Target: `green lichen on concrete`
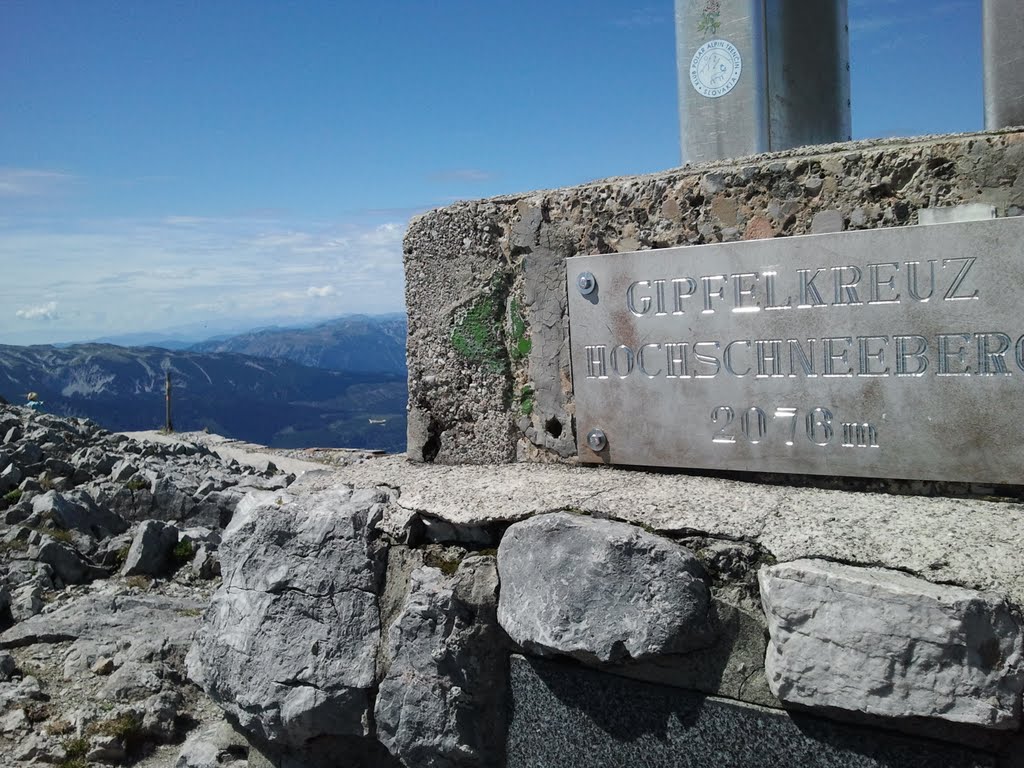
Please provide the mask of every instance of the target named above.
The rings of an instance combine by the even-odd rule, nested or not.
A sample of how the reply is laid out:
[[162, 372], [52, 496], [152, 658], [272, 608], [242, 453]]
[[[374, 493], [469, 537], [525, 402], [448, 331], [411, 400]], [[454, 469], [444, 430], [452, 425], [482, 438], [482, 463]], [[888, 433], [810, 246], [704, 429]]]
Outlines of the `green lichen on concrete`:
[[508, 355], [503, 342], [501, 328], [504, 303], [503, 279], [497, 275], [491, 282], [490, 291], [476, 300], [465, 314], [453, 327], [451, 339], [453, 348], [466, 360], [483, 366], [495, 372], [507, 371]]
[[531, 415], [534, 407], [534, 390], [529, 384], [523, 387], [520, 393], [520, 409], [523, 415], [527, 416]]
[[526, 334], [526, 324], [519, 304], [516, 300], [512, 300], [509, 311], [511, 330], [510, 339], [511, 343], [510, 350], [510, 356], [513, 361], [517, 361], [527, 357], [532, 349], [532, 341]]

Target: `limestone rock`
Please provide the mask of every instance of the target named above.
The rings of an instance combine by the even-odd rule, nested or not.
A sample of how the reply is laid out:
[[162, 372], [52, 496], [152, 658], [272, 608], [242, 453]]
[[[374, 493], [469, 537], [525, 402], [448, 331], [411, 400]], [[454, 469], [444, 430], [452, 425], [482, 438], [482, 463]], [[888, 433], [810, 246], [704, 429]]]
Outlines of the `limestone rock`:
[[183, 744], [173, 768], [247, 768], [250, 763], [244, 758], [249, 754], [250, 747], [244, 738], [234, 731], [226, 720], [221, 720], [197, 729], [190, 734]]
[[94, 594], [85, 596], [51, 611], [42, 613], [16, 624], [0, 634], [0, 649], [22, 647], [39, 643], [50, 643], [78, 640], [97, 642], [108, 642], [110, 638], [132, 638], [135, 647], [144, 640], [162, 648], [187, 646], [190, 637], [198, 622], [195, 616], [203, 603], [195, 598], [141, 595]]
[[124, 576], [141, 575], [161, 576], [170, 568], [173, 550], [178, 541], [178, 532], [175, 527], [158, 520], [147, 520], [142, 523], [137, 530], [120, 573]]
[[378, 602], [384, 565], [383, 552], [375, 541], [373, 525], [381, 514], [380, 496], [374, 491], [353, 491], [343, 487], [297, 498], [287, 494], [253, 494], [241, 502], [219, 548], [223, 577], [187, 657], [188, 675], [245, 729], [279, 748], [302, 749], [311, 739], [368, 734], [371, 694], [375, 681], [375, 661], [380, 634]]
[[497, 562], [502, 583], [497, 618], [510, 637], [526, 649], [542, 654], [563, 653], [587, 662], [618, 662], [686, 651], [708, 643], [707, 614], [710, 597], [702, 567], [694, 555], [685, 548], [628, 524], [557, 512], [511, 525], [500, 543]]
[[107, 575], [107, 571], [91, 562], [82, 555], [73, 547], [48, 535], [42, 535], [39, 543], [30, 547], [29, 554], [31, 558], [48, 565], [52, 568], [54, 576], [65, 584], [81, 584]]
[[17, 670], [17, 665], [12, 655], [5, 652], [0, 652], [0, 682], [6, 682], [11, 680]]
[[954, 586], [936, 585], [900, 572], [844, 565], [820, 560], [801, 560], [760, 569], [759, 576], [761, 595], [771, 637], [765, 663], [770, 688], [782, 701], [811, 706], [832, 707], [894, 717], [931, 717], [1001, 729], [1017, 728], [1024, 680], [1021, 626], [1003, 601], [993, 595]]
[[440, 768], [498, 765], [502, 751], [505, 727], [504, 706], [506, 656], [495, 617], [498, 581], [494, 560], [489, 557], [467, 557], [453, 578], [447, 580], [437, 568], [419, 568], [412, 573], [409, 592], [404, 608], [388, 632], [387, 655], [393, 660], [379, 688], [375, 711], [379, 740], [406, 765]]
[[216, 548], [206, 544], [202, 544], [197, 548], [191, 564], [192, 573], [197, 577], [201, 579], [208, 580], [212, 579], [221, 574], [221, 567], [216, 552]]
[[22, 473], [17, 464], [11, 463], [0, 472], [0, 494], [4, 494], [17, 488], [23, 477]]
[[62, 529], [73, 529], [97, 538], [104, 538], [121, 533], [129, 528], [127, 522], [117, 515], [97, 505], [93, 499], [86, 493], [78, 491], [66, 494], [62, 494], [55, 491], [49, 491], [31, 500], [33, 514], [39, 514], [51, 520]]

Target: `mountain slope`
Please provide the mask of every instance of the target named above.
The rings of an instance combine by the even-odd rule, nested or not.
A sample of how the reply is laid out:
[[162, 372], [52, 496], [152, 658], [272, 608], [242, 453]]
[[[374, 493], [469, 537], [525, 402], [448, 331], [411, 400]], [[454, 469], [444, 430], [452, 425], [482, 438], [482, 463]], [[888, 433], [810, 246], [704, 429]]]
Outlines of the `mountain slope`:
[[0, 394], [19, 404], [30, 390], [38, 393], [47, 411], [61, 415], [89, 417], [111, 430], [150, 429], [164, 425], [165, 373], [171, 372], [174, 427], [181, 431], [207, 428], [220, 434], [278, 447], [306, 446], [376, 448], [393, 451], [404, 450], [406, 385], [403, 374], [328, 371], [279, 360], [233, 354], [167, 350], [153, 347], [128, 348], [102, 344], [87, 344], [61, 348], [46, 346], [19, 347], [0, 345]]
[[345, 372], [384, 372], [405, 374], [405, 354], [406, 320], [404, 315], [367, 316], [357, 315], [332, 320], [309, 328], [260, 330], [223, 339], [207, 341], [192, 345], [191, 350], [202, 352], [229, 352], [266, 358], [285, 359], [307, 366]]

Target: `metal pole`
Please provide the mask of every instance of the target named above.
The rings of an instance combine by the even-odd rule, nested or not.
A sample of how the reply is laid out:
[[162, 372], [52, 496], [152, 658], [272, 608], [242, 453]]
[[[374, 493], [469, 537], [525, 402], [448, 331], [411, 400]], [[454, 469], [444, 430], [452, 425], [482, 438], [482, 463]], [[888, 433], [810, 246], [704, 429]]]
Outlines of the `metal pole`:
[[169, 433], [174, 431], [173, 427], [171, 405], [172, 407], [172, 395], [171, 376], [169, 370], [166, 373], [166, 413], [165, 430]]
[[985, 127], [990, 130], [1012, 126], [1024, 125], [1024, 3], [1020, 0], [983, 0], [984, 93], [985, 103]]
[[850, 136], [849, 63], [847, 17], [847, 0], [675, 0], [681, 146], [683, 163], [706, 162], [805, 145], [849, 140]]

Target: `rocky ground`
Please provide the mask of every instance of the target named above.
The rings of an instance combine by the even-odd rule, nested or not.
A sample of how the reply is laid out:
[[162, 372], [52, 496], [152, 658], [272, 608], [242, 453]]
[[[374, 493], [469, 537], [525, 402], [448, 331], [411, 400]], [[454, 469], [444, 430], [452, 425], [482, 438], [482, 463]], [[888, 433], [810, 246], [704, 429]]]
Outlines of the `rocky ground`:
[[9, 766], [52, 764], [66, 768], [104, 764], [133, 764], [146, 767], [260, 764], [248, 745], [231, 731], [220, 710], [185, 676], [184, 661], [193, 633], [220, 580], [218, 553], [222, 530], [248, 491], [282, 492], [295, 478], [265, 459], [256, 467], [221, 457], [202, 443], [162, 445], [108, 432], [86, 420], [63, 419], [0, 404], [0, 630], [0, 765]]
[[[211, 435], [110, 434], [96, 425], [0, 404], [0, 767], [133, 765], [145, 768], [486, 768], [503, 765], [525, 705], [512, 706], [511, 658], [552, 657], [611, 673], [775, 710], [794, 705], [819, 714], [981, 750], [974, 765], [1018, 765], [1024, 663], [1017, 507], [993, 502], [875, 497], [815, 490], [732, 487], [726, 481], [559, 467], [438, 468], [360, 451], [273, 451]], [[818, 745], [811, 750], [834, 749], [857, 758], [859, 747]], [[880, 757], [850, 765], [905, 765]], [[723, 491], [742, 500], [733, 508], [721, 503]], [[778, 764], [770, 759], [720, 764]], [[902, 548], [890, 551], [872, 532]], [[615, 731], [623, 744], [638, 734]]]

